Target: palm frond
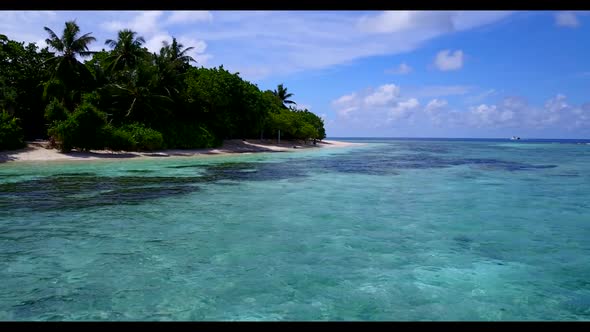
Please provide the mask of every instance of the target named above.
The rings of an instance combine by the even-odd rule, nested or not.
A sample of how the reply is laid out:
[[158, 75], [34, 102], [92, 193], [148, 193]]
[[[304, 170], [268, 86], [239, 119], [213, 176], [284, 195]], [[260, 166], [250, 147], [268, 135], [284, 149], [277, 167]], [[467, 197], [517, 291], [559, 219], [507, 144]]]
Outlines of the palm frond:
[[188, 52], [194, 49], [194, 47], [189, 47], [185, 48], [181, 53], [180, 51], [179, 55], [182, 56], [184, 55]]
[[109, 46], [113, 48], [115, 48], [117, 44], [117, 41], [111, 39], [107, 39], [105, 42], [105, 45]]
[[60, 39], [50, 28], [46, 27], [44, 27], [44, 30], [49, 33], [51, 39], [55, 40], [59, 40]]
[[81, 53], [82, 51], [86, 51], [88, 50], [88, 46], [91, 42], [96, 41], [96, 37], [90, 36], [90, 32], [76, 39], [72, 42], [71, 48], [72, 48], [74, 52]]
[[46, 27], [44, 27], [45, 31], [49, 34], [50, 38], [47, 38], [45, 41], [47, 45], [59, 52], [63, 52], [64, 50], [64, 46], [62, 41], [50, 28]]

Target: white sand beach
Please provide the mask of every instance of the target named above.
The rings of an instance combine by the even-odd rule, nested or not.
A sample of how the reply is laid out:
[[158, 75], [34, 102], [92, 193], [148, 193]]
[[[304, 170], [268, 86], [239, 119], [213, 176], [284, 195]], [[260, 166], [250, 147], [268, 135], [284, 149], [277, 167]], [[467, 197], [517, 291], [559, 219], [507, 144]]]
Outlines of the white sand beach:
[[285, 152], [296, 151], [299, 149], [322, 148], [334, 148], [358, 145], [362, 143], [356, 143], [328, 140], [318, 141], [315, 147], [311, 141], [305, 144], [301, 141], [282, 140], [280, 144], [273, 140], [226, 140], [222, 146], [218, 148], [196, 149], [182, 150], [178, 149], [146, 152], [133, 152], [101, 150], [92, 150], [88, 152], [74, 151], [67, 153], [62, 153], [58, 150], [47, 147], [50, 144], [46, 141], [41, 141], [29, 142], [25, 148], [19, 150], [5, 151], [0, 152], [0, 162], [35, 161], [92, 160], [118, 158], [159, 157], [182, 156], [215, 155], [243, 153], [268, 152]]

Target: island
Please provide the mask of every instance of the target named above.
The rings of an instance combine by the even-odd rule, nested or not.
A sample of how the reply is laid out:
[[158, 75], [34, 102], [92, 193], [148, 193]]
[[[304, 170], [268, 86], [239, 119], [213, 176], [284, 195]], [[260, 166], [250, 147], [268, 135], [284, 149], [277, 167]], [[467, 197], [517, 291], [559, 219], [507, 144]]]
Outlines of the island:
[[[261, 90], [258, 86], [223, 68], [195, 67], [196, 61], [187, 53], [193, 48], [181, 44], [174, 38], [170, 41], [163, 41], [159, 53], [150, 53], [145, 46], [145, 39], [133, 31], [126, 29], [119, 31], [115, 39], [109, 39], [103, 42], [108, 49], [96, 52], [90, 51], [90, 45], [99, 41], [89, 33], [83, 33], [76, 21], [67, 21], [60, 35], [47, 27], [46, 47], [41, 49], [34, 43], [24, 44], [0, 34], [0, 140], [0, 150], [17, 152], [3, 154], [0, 160], [23, 159], [37, 160], [30, 153], [52, 159], [51, 148], [60, 151], [65, 158], [68, 153], [120, 156], [141, 154], [146, 155], [170, 154], [153, 152], [170, 150], [172, 154], [194, 154], [195, 152], [178, 152], [198, 149], [196, 153], [207, 152], [255, 152], [307, 146], [327, 146], [323, 119], [306, 109], [299, 109], [287, 89], [282, 83], [274, 90]], [[254, 138], [258, 143], [248, 143]]]

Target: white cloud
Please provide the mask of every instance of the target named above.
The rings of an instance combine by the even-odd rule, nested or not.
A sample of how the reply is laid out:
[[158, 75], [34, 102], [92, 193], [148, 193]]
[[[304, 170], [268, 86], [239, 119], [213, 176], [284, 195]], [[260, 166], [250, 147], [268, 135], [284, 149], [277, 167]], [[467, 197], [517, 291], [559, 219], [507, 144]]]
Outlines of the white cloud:
[[349, 95], [344, 95], [340, 97], [332, 102], [332, 106], [337, 109], [337, 114], [342, 117], [347, 118], [351, 112], [353, 112], [359, 109], [357, 95], [356, 93], [353, 93]]
[[476, 117], [474, 124], [478, 126], [491, 124], [492, 118], [496, 118], [497, 108], [495, 105], [490, 105], [483, 104], [471, 107], [471, 113]]
[[525, 109], [528, 107], [528, 103], [526, 99], [522, 97], [514, 96], [510, 97], [504, 98], [501, 104], [501, 107], [508, 110], [512, 110], [517, 111]]
[[412, 29], [430, 29], [439, 30], [445, 32], [449, 32], [453, 30], [452, 16], [446, 13], [442, 14], [436, 12], [418, 11], [385, 11], [379, 14], [371, 16], [364, 16], [359, 19], [358, 26], [361, 31], [372, 33], [392, 33], [401, 32]]
[[205, 41], [186, 36], [181, 36], [177, 38], [178, 42], [184, 46], [184, 48], [193, 47], [191, 51], [187, 52], [188, 55], [194, 58], [198, 66], [207, 66], [209, 60], [214, 56], [211, 54], [207, 54], [206, 51], [208, 45]]
[[333, 103], [337, 105], [345, 105], [353, 101], [356, 97], [356, 93], [351, 93], [353, 94], [341, 96], [340, 98], [336, 99]]
[[386, 120], [387, 124], [400, 119], [405, 119], [409, 117], [420, 105], [419, 101], [415, 97], [407, 100], [398, 102], [396, 105], [389, 110], [387, 119]]
[[515, 117], [515, 112], [511, 110], [502, 109], [495, 105], [490, 105], [482, 104], [478, 106], [471, 107], [470, 111], [471, 119], [471, 124], [476, 127], [487, 127], [489, 128], [498, 127], [512, 126], [516, 124], [512, 121]]
[[574, 107], [567, 102], [566, 96], [559, 94], [554, 97], [546, 101], [542, 107], [537, 107], [529, 105], [525, 99], [521, 97], [506, 97], [500, 105], [490, 105], [484, 104], [477, 106], [471, 108], [471, 117], [467, 124], [480, 128], [503, 127], [515, 127], [524, 130], [540, 130], [550, 128], [553, 130], [569, 130], [586, 126], [590, 126], [588, 112], [584, 112], [584, 107]]
[[489, 24], [502, 19], [512, 14], [510, 11], [384, 11], [374, 15], [365, 15], [360, 18], [357, 25], [360, 30], [369, 33], [398, 33], [412, 30], [429, 31], [436, 31], [440, 33], [447, 33], [457, 31], [462, 31]]
[[163, 46], [163, 41], [167, 41], [170, 43], [172, 39], [172, 36], [171, 36], [167, 33], [162, 32], [152, 36], [151, 38], [147, 39], [146, 38], [146, 43], [144, 45], [150, 52], [155, 53], [159, 53], [160, 50]]
[[101, 28], [102, 28], [105, 30], [112, 32], [116, 32], [120, 30], [122, 30], [126, 28], [124, 23], [119, 21], [108, 21], [101, 24]]
[[341, 117], [345, 118], [349, 118], [351, 113], [358, 110], [360, 108], [356, 106], [348, 106], [350, 107], [345, 107], [338, 109], [337, 114]]
[[431, 112], [439, 111], [447, 106], [448, 106], [448, 102], [445, 100], [434, 99], [430, 101], [425, 108], [425, 111], [430, 113]]
[[458, 137], [465, 134], [479, 136], [513, 135], [515, 131], [522, 136], [535, 137], [535, 133], [551, 133], [560, 132], [564, 137], [575, 131], [590, 133], [590, 103], [579, 106], [571, 105], [564, 94], [558, 94], [539, 106], [530, 105], [525, 98], [517, 96], [506, 97], [497, 104], [481, 103], [467, 107], [457, 108], [445, 99], [437, 98], [430, 99], [425, 105], [421, 105], [419, 99], [404, 88], [393, 84], [387, 84], [374, 88], [365, 89], [342, 96], [331, 102], [337, 116], [331, 126], [337, 131], [364, 133], [360, 135], [390, 135], [394, 133], [412, 136], [414, 131], [424, 133], [425, 130]]
[[453, 26], [456, 31], [463, 31], [475, 28], [484, 26], [489, 24], [503, 19], [514, 13], [510, 11], [475, 11], [467, 10], [463, 11], [451, 12], [453, 17]]
[[211, 22], [213, 19], [213, 14], [209, 11], [173, 11], [167, 19], [167, 24], [182, 24], [202, 22]]
[[568, 27], [573, 28], [577, 27], [581, 24], [580, 23], [577, 17], [573, 12], [563, 11], [555, 14], [555, 24], [558, 26]]
[[451, 53], [451, 50], [443, 50], [438, 52], [435, 59], [435, 64], [438, 69], [442, 71], [448, 71], [457, 70], [463, 67], [463, 55], [464, 55], [462, 50], [457, 50]]
[[400, 65], [394, 68], [386, 70], [385, 73], [392, 74], [399, 74], [401, 75], [410, 73], [413, 70], [411, 66], [410, 66], [405, 63], [401, 63]]
[[399, 88], [393, 84], [387, 84], [381, 86], [373, 93], [365, 97], [364, 101], [366, 105], [370, 107], [373, 106], [383, 106], [389, 103], [399, 96]]
[[346, 123], [355, 123], [363, 126], [376, 127], [381, 127], [385, 125], [389, 125], [400, 120], [405, 120], [410, 119], [415, 112], [420, 106], [419, 100], [415, 98], [402, 98], [400, 94], [400, 88], [394, 84], [384, 84], [374, 89], [372, 88], [342, 96], [332, 102], [332, 106], [336, 111], [339, 121]]
[[177, 38], [178, 42], [184, 46], [185, 48], [190, 47], [194, 47], [193, 52], [198, 53], [203, 53], [207, 50], [207, 45], [205, 41], [186, 36], [181, 36]]
[[[198, 66], [209, 67], [210, 65], [210, 60], [215, 57], [211, 54], [198, 54], [193, 56], [194, 60], [195, 59], [197, 67]], [[195, 65], [194, 62], [193, 65]]]
[[[206, 43], [210, 54], [205, 56], [213, 67], [223, 64], [228, 68], [234, 68], [244, 73], [246, 79], [259, 79], [270, 75], [280, 76], [302, 71], [328, 68], [337, 65], [346, 65], [364, 57], [384, 55], [393, 55], [414, 50], [427, 41], [453, 32], [471, 29], [491, 24], [509, 16], [510, 12], [461, 11], [375, 12], [364, 16], [357, 13], [333, 12], [243, 11], [198, 12], [128, 11], [86, 11], [32, 12], [0, 12], [0, 30], [10, 38], [32, 42], [47, 38], [42, 28], [45, 24], [55, 29], [62, 29], [64, 21], [77, 18], [83, 32], [91, 32], [98, 40], [91, 48], [104, 48], [104, 40], [116, 37], [115, 33], [124, 28], [132, 29], [149, 41], [159, 35], [182, 36], [190, 32], [191, 36]], [[396, 20], [393, 24], [386, 21], [392, 18]], [[159, 43], [155, 39], [152, 48]]]
[[[252, 66], [263, 66], [269, 68], [269, 72], [279, 76], [301, 71], [326, 68], [336, 65], [345, 65], [364, 57], [380, 55], [393, 55], [414, 50], [428, 40], [456, 31], [469, 29], [493, 23], [509, 15], [507, 12], [441, 12], [413, 12], [401, 15], [405, 23], [389, 28], [380, 28], [378, 23], [371, 23], [375, 19], [384, 21], [390, 14], [378, 12], [376, 15], [359, 17], [355, 14], [343, 15], [337, 12], [299, 12], [295, 14], [291, 12], [214, 12], [215, 18], [214, 24], [196, 26], [192, 29], [197, 36], [202, 36], [208, 42], [218, 41], [226, 47], [238, 47], [241, 52], [225, 52], [215, 56], [218, 63], [232, 64], [237, 67]], [[451, 20], [452, 26], [443, 22]]]
[[[10, 40], [23, 41], [30, 43], [37, 43], [38, 46], [44, 47], [47, 34], [43, 29], [43, 26], [48, 26], [51, 28], [57, 20], [58, 12], [52, 11], [0, 11], [0, 34], [6, 35]], [[57, 33], [59, 34], [59, 29], [52, 29]], [[60, 30], [64, 30], [62, 26]]]
[[424, 109], [425, 114], [426, 118], [425, 121], [429, 121], [431, 123], [435, 126], [440, 126], [446, 122], [448, 127], [450, 127], [455, 124], [457, 116], [452, 110], [449, 110], [449, 105], [447, 100], [441, 99], [433, 99], [428, 103]]
[[559, 123], [563, 123], [569, 117], [569, 113], [573, 113], [573, 109], [566, 101], [566, 96], [562, 94], [559, 94], [554, 97], [548, 100], [544, 105], [543, 111], [538, 114], [531, 119], [534, 124], [538, 127], [543, 127], [555, 125]]
[[[150, 52], [158, 53], [163, 45], [163, 41], [171, 43], [173, 35], [165, 28], [165, 24], [161, 18], [165, 13], [161, 11], [149, 11], [136, 14], [128, 20], [113, 20], [105, 22], [100, 26], [111, 33], [126, 28], [138, 32], [138, 35], [144, 37], [146, 41], [145, 46]], [[187, 53], [187, 54], [194, 58], [199, 66], [206, 66], [211, 58], [213, 58], [212, 54], [206, 54], [207, 44], [204, 40], [200, 40], [184, 34], [185, 35], [176, 36], [179, 43], [183, 44], [184, 48], [191, 47], [195, 48]], [[205, 20], [207, 14], [211, 15], [211, 13], [204, 11], [174, 11], [165, 22], [172, 23], [193, 23], [200, 20]]]
[[45, 40], [46, 39], [41, 39], [35, 42], [34, 43], [41, 49], [42, 49], [48, 46]]
[[558, 94], [553, 98], [549, 99], [545, 104], [545, 109], [550, 112], [556, 113], [557, 112], [561, 112], [568, 109], [569, 107], [568, 103], [566, 101], [566, 96], [562, 94]]
[[130, 29], [137, 32], [140, 35], [153, 35], [161, 32], [160, 22], [161, 22], [160, 18], [164, 13], [161, 11], [145, 11], [138, 14], [129, 20], [114, 20], [103, 22], [101, 25], [102, 28], [110, 32], [116, 32], [122, 29]]

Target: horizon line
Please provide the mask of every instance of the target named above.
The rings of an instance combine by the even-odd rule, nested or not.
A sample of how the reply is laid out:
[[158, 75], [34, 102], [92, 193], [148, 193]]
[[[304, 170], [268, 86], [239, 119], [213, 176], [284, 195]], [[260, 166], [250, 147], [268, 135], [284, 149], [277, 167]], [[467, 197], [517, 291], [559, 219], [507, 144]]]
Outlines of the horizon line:
[[[330, 136], [325, 139], [332, 139], [353, 138], [360, 139], [364, 138], [369, 139], [506, 139], [510, 140], [510, 137], [427, 137], [415, 136], [411, 137], [403, 136], [395, 137], [397, 136]], [[543, 138], [531, 137], [529, 138], [520, 138], [521, 142], [523, 140], [590, 140], [590, 138], [557, 138], [559, 137]]]

